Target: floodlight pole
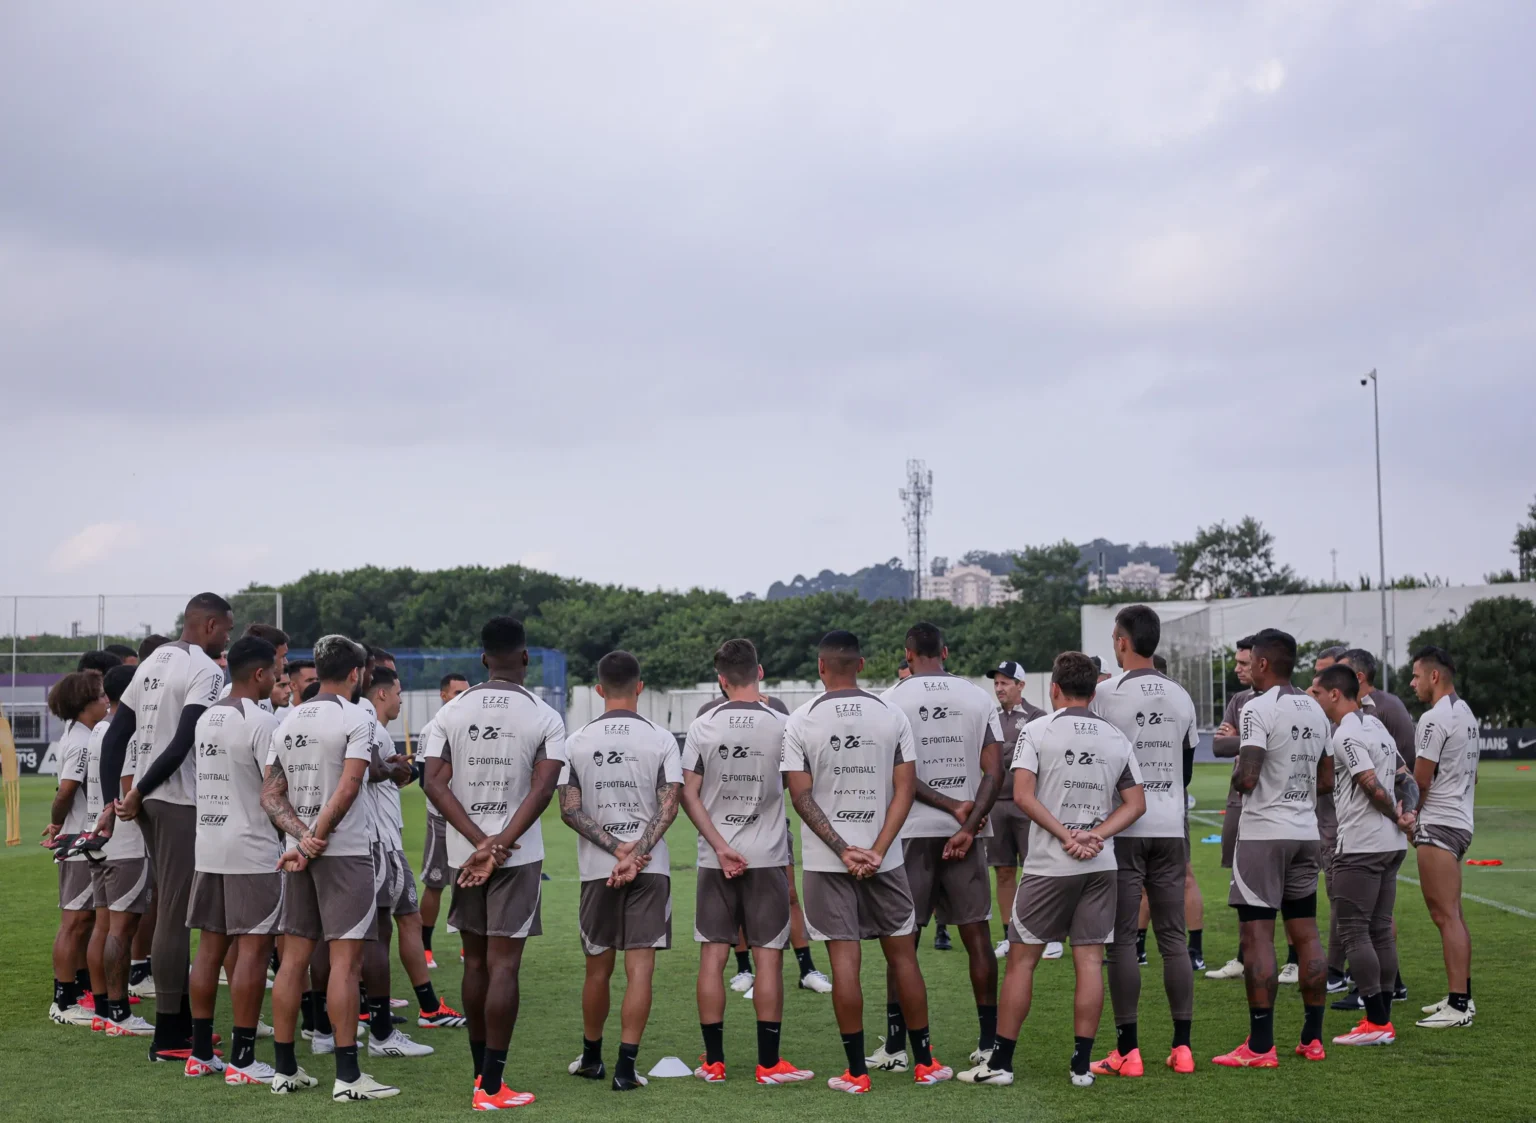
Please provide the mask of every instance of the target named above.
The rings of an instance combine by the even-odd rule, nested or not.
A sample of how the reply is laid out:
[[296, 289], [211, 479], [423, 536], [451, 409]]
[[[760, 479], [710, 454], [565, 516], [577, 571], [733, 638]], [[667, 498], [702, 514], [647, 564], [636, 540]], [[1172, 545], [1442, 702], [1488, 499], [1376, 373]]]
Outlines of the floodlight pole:
[[1375, 445], [1376, 481], [1378, 517], [1379, 575], [1382, 643], [1381, 662], [1383, 675], [1382, 686], [1384, 690], [1390, 690], [1391, 656], [1389, 646], [1387, 590], [1385, 567], [1380, 431], [1379, 412], [1379, 383], [1376, 369], [1372, 369], [1367, 376], [1372, 387]]

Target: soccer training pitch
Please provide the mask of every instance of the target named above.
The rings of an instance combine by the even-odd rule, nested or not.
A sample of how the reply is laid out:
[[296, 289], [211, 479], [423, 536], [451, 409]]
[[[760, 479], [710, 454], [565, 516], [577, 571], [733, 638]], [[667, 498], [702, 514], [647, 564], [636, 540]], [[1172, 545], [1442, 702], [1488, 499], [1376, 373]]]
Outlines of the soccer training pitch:
[[[1070, 958], [1041, 964], [1032, 1012], [1020, 1038], [1014, 1087], [913, 1086], [910, 1075], [875, 1073], [873, 1095], [855, 1098], [827, 1090], [824, 1080], [845, 1067], [829, 997], [796, 989], [793, 957], [786, 956], [785, 1057], [818, 1074], [810, 1083], [772, 1088], [753, 1084], [754, 1018], [751, 1003], [731, 993], [726, 1011], [727, 1082], [714, 1086], [690, 1079], [661, 1080], [628, 1095], [567, 1075], [566, 1064], [580, 1052], [582, 953], [576, 930], [575, 839], [552, 808], [545, 818], [544, 936], [530, 941], [522, 969], [521, 1009], [507, 1070], [509, 1084], [539, 1097], [519, 1118], [555, 1120], [867, 1120], [910, 1118], [1053, 1121], [1352, 1120], [1455, 1110], [1457, 1117], [1491, 1121], [1536, 1118], [1536, 1092], [1525, 1069], [1504, 1051], [1530, 1029], [1530, 1010], [1519, 996], [1536, 932], [1536, 774], [1501, 761], [1482, 765], [1472, 858], [1500, 858], [1504, 867], [1465, 869], [1466, 911], [1472, 935], [1477, 1022], [1469, 1030], [1416, 1030], [1419, 1007], [1444, 997], [1445, 986], [1438, 942], [1415, 883], [1401, 883], [1397, 911], [1402, 969], [1410, 1000], [1393, 1008], [1399, 1041], [1389, 1048], [1335, 1048], [1330, 1042], [1359, 1016], [1329, 1010], [1325, 1030], [1329, 1058], [1318, 1065], [1290, 1056], [1303, 1016], [1297, 987], [1282, 986], [1275, 1021], [1282, 1066], [1276, 1071], [1218, 1070], [1208, 1060], [1241, 1042], [1248, 1024], [1242, 982], [1196, 979], [1195, 1075], [1176, 1077], [1161, 1065], [1171, 1029], [1154, 939], [1143, 978], [1140, 1035], [1148, 1075], [1136, 1080], [1101, 1079], [1089, 1090], [1070, 1087], [1066, 1070], [1072, 1047]], [[47, 818], [53, 779], [27, 776], [22, 782], [22, 846], [0, 850], [0, 1118], [119, 1120], [320, 1120], [345, 1114], [385, 1120], [434, 1119], [470, 1110], [472, 1072], [464, 1030], [407, 1030], [438, 1053], [416, 1060], [364, 1058], [364, 1070], [403, 1089], [400, 1097], [367, 1105], [331, 1102], [332, 1057], [310, 1058], [301, 1040], [298, 1058], [322, 1084], [301, 1094], [275, 1098], [266, 1088], [228, 1087], [216, 1078], [185, 1079], [178, 1065], [147, 1063], [144, 1039], [113, 1039], [49, 1022], [51, 946], [58, 918], [54, 862], [36, 843]], [[701, 1047], [694, 993], [698, 954], [692, 938], [694, 831], [682, 815], [671, 830], [674, 948], [658, 956], [654, 1007], [641, 1052], [641, 1072], [668, 1053], [694, 1064]], [[1193, 860], [1206, 901], [1205, 956], [1213, 968], [1234, 953], [1236, 928], [1217, 846], [1198, 839], [1218, 832], [1229, 768], [1211, 764], [1196, 768]], [[977, 1028], [963, 950], [932, 951], [930, 929], [919, 954], [928, 986], [935, 1051], [951, 1067], [967, 1067]], [[871, 1051], [884, 1021], [884, 970], [877, 944], [864, 945], [865, 1027]], [[434, 943], [440, 965], [433, 982], [446, 1001], [460, 1006], [457, 938], [445, 932], [446, 900]], [[404, 791], [407, 854], [420, 858], [424, 813], [420, 789]], [[618, 1048], [619, 971], [604, 1049], [610, 1068]], [[1107, 998], [1095, 1056], [1109, 1052], [1114, 1038]], [[230, 1030], [227, 991], [221, 991], [216, 1029], [227, 1038]], [[412, 996], [396, 959], [394, 994]], [[829, 968], [824, 948], [813, 944], [818, 968]], [[271, 1062], [271, 1041], [263, 1040], [256, 1055]], [[1411, 850], [1403, 871], [1415, 873]]]

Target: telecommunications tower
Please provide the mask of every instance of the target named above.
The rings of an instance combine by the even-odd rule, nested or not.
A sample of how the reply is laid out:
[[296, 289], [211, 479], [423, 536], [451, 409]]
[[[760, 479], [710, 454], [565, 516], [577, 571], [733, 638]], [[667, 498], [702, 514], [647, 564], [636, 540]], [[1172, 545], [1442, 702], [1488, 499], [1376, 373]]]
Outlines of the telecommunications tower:
[[927, 541], [926, 525], [928, 516], [932, 511], [932, 494], [933, 474], [920, 459], [907, 460], [906, 471], [907, 485], [898, 491], [904, 506], [903, 522], [906, 528], [913, 586], [911, 594], [915, 600], [922, 597]]

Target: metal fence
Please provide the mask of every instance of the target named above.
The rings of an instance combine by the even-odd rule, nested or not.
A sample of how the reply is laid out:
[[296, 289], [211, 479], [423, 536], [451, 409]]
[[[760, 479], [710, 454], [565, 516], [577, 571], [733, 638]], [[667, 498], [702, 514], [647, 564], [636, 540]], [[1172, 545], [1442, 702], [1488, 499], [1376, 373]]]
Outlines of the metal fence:
[[1159, 648], [1168, 661], [1168, 675], [1185, 688], [1194, 703], [1200, 727], [1205, 728], [1220, 717], [1214, 712], [1212, 662], [1212, 642], [1210, 610], [1203, 609], [1163, 623]]

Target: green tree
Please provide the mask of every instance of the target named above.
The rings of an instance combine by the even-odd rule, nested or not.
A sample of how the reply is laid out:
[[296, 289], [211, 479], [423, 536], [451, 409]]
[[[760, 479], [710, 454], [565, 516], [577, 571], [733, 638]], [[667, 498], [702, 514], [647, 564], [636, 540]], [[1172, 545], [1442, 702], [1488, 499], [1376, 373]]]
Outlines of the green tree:
[[[1409, 654], [1432, 644], [1448, 650], [1457, 666], [1456, 689], [1484, 725], [1515, 727], [1536, 725], [1536, 604], [1519, 597], [1493, 597], [1473, 602], [1459, 620], [1447, 621], [1412, 636]], [[1411, 689], [1411, 663], [1394, 673], [1392, 687], [1416, 715], [1424, 710]]]
[[1516, 555], [1519, 581], [1536, 581], [1536, 500], [1534, 498], [1527, 511], [1527, 521], [1518, 526], [1513, 541], [1512, 551]]
[[1194, 540], [1173, 544], [1178, 560], [1176, 586], [1181, 596], [1217, 599], [1244, 596], [1259, 596], [1305, 591], [1306, 582], [1298, 578], [1289, 566], [1277, 566], [1274, 557], [1274, 537], [1253, 516], [1245, 516], [1235, 527], [1219, 522], [1209, 527], [1198, 528]]

